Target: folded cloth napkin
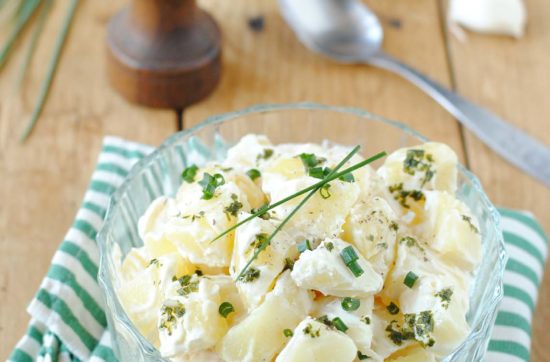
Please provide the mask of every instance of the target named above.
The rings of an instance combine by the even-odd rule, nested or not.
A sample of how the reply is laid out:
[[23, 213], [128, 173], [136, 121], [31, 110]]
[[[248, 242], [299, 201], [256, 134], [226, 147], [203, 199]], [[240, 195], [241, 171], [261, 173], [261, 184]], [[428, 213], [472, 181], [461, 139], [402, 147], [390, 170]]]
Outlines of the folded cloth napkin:
[[[130, 169], [137, 161], [152, 150], [153, 148], [108, 136], [104, 142], [97, 166], [83, 202], [74, 222], [53, 258], [52, 264], [35, 297], [27, 308], [31, 318], [27, 332], [18, 343], [8, 361], [117, 361], [112, 348], [100, 290], [96, 280], [99, 257], [95, 237], [102, 224], [111, 193], [119, 186]], [[530, 352], [531, 324], [547, 253], [548, 241], [541, 227], [531, 214], [504, 209], [500, 209], [502, 217], [502, 227], [510, 259], [506, 267], [504, 282], [504, 298], [499, 310], [495, 327], [486, 357], [486, 361], [528, 361]]]

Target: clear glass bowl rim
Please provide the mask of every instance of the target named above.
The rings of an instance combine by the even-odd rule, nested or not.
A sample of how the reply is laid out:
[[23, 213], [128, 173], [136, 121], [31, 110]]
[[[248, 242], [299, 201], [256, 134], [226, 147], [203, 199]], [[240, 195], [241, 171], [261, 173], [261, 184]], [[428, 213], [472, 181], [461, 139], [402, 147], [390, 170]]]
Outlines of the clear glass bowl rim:
[[[423, 142], [429, 141], [429, 139], [403, 123], [380, 116], [367, 111], [352, 107], [324, 105], [312, 102], [300, 102], [296, 103], [273, 103], [253, 105], [236, 111], [210, 116], [192, 127], [178, 132], [170, 136], [157, 148], [134, 165], [119, 188], [112, 194], [102, 227], [98, 233], [97, 238], [100, 254], [98, 281], [105, 300], [112, 300], [119, 310], [123, 311], [122, 315], [117, 315], [120, 321], [142, 349], [149, 352], [158, 352], [154, 346], [137, 331], [119, 303], [118, 298], [109, 278], [108, 263], [108, 251], [106, 247], [106, 240], [112, 226], [114, 210], [120, 200], [127, 192], [133, 178], [151, 165], [162, 151], [170, 147], [183, 137], [189, 136], [202, 129], [250, 114], [290, 110], [300, 110], [329, 111], [353, 115], [358, 117], [380, 122], [399, 129]], [[471, 331], [468, 336], [444, 361], [457, 354], [473, 340], [480, 338], [479, 334], [491, 332], [493, 325], [487, 326], [487, 323], [493, 323], [498, 306], [503, 297], [503, 279], [506, 263], [508, 258], [500, 226], [501, 216], [486, 194], [478, 178], [459, 162], [458, 169], [471, 182], [488, 212], [492, 221], [493, 231], [498, 239], [496, 244], [499, 256], [495, 271], [498, 277], [495, 293], [483, 312], [476, 325], [471, 325]]]

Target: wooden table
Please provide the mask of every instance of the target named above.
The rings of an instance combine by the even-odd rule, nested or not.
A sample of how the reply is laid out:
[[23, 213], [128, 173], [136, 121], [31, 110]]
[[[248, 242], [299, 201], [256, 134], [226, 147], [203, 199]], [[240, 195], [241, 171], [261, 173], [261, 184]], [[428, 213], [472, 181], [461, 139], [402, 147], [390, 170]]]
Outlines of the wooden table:
[[[110, 16], [126, 1], [81, 1], [45, 111], [32, 137], [23, 146], [17, 142], [31, 111], [55, 36], [68, 1], [55, 1], [53, 20], [47, 25], [24, 88], [18, 93], [14, 87], [23, 53], [20, 48], [2, 73], [0, 84], [0, 357], [5, 358], [24, 331], [28, 318], [24, 308], [34, 295], [56, 249], [73, 219], [95, 164], [103, 137], [109, 133], [156, 146], [178, 129], [176, 112], [145, 109], [127, 103], [110, 89], [105, 78], [105, 27]], [[210, 115], [264, 102], [289, 102], [307, 100], [328, 104], [355, 106], [405, 122], [432, 139], [448, 143], [460, 154], [461, 158], [479, 177], [495, 204], [531, 210], [541, 221], [546, 230], [550, 232], [550, 190], [515, 169], [493, 153], [422, 92], [396, 76], [374, 68], [335, 64], [309, 52], [298, 42], [280, 17], [274, 0], [203, 0], [202, 4], [218, 19], [224, 34], [223, 76], [218, 89], [210, 98], [184, 112], [185, 126], [193, 125]], [[389, 52], [471, 99], [492, 109], [514, 124], [550, 144], [549, 102], [550, 84], [550, 1], [527, 0], [530, 21], [527, 36], [521, 40], [468, 34], [468, 42], [461, 42], [446, 33], [443, 4], [436, 0], [369, 0], [369, 4], [383, 18], [386, 34], [384, 47]], [[550, 360], [547, 326], [550, 322], [550, 281], [548, 264], [534, 321], [533, 344], [533, 361]], [[253, 32], [246, 23], [249, 18], [261, 15], [265, 20], [265, 29], [260, 32]]]

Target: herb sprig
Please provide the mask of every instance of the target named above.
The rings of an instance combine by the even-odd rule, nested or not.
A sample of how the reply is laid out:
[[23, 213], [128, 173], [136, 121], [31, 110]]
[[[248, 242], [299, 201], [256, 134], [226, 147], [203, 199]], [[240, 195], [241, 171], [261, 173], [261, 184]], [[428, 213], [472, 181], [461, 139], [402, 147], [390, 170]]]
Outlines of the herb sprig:
[[[305, 194], [313, 190], [319, 190], [324, 185], [332, 181], [341, 177], [344, 177], [354, 171], [387, 155], [387, 153], [383, 151], [344, 170], [340, 172], [337, 172], [341, 166], [340, 164], [326, 176], [323, 180], [301, 190], [270, 205], [265, 205], [260, 208], [250, 216], [237, 223], [233, 226], [227, 229], [212, 240], [211, 243], [218, 240], [254, 218], [260, 217], [276, 207], [281, 205], [297, 197]], [[348, 161], [351, 157], [349, 156], [354, 154], [358, 151], [360, 146], [356, 146], [344, 160]]]

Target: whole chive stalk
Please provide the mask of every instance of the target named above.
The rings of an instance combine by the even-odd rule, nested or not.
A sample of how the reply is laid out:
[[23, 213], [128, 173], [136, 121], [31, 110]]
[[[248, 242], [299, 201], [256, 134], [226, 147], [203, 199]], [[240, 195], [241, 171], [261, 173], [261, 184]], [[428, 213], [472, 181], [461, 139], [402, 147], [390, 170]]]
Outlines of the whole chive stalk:
[[[387, 153], [383, 151], [346, 169], [341, 172], [329, 174], [325, 179], [299, 191], [268, 206], [260, 208], [259, 210], [226, 230], [214, 238], [211, 243], [219, 239], [233, 231], [242, 225], [255, 218], [263, 215], [274, 208], [287, 202], [310, 191], [318, 189], [329, 182], [351, 173], [352, 172], [387, 155]], [[360, 148], [357, 145], [354, 150]], [[337, 171], [336, 168], [333, 172]]]
[[283, 220], [275, 229], [269, 237], [261, 243], [247, 263], [238, 275], [237, 280], [240, 280], [246, 272], [252, 263], [267, 246], [270, 245], [271, 241], [275, 236], [298, 211], [324, 184], [328, 182], [329, 179], [337, 173], [338, 169], [340, 169], [353, 155], [359, 151], [360, 147], [358, 144], [331, 172], [324, 180], [326, 182], [321, 184], [312, 190], [310, 192]]
[[20, 69], [20, 73], [17, 82], [16, 88], [20, 88], [21, 84], [22, 84], [34, 54], [37, 44], [39, 38], [43, 31], [47, 16], [51, 9], [52, 4], [53, 0], [45, 0], [40, 11], [39, 16], [34, 27], [28, 47], [26, 52], [25, 57]]
[[24, 142], [28, 137], [32, 131], [41, 113], [50, 89], [55, 72], [61, 55], [62, 49], [69, 31], [70, 26], [72, 22], [76, 8], [80, 0], [71, 0], [70, 4], [64, 19], [61, 31], [58, 35], [54, 49], [54, 52], [47, 71], [46, 77], [41, 86], [37, 102], [29, 121], [20, 139], [20, 142]]
[[0, 68], [4, 65], [6, 60], [9, 55], [12, 48], [22, 31], [32, 16], [40, 3], [40, 0], [30, 0], [22, 2], [21, 7], [17, 10], [15, 26], [7, 38], [5, 43], [0, 53]]

